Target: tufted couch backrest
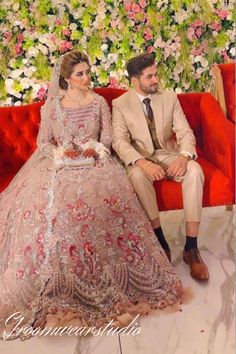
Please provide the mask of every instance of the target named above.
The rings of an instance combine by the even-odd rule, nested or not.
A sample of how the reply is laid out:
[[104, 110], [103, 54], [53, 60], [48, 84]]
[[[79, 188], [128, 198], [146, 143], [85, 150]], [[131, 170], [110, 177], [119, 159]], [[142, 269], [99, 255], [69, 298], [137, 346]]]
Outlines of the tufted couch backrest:
[[227, 114], [228, 118], [234, 122], [235, 122], [236, 118], [236, 114], [235, 109], [236, 109], [235, 98], [235, 66], [236, 64], [233, 62], [229, 62], [231, 63], [218, 64], [219, 69], [220, 67], [223, 83], [224, 91]]
[[[10, 107], [0, 107], [0, 176], [2, 171], [6, 174], [15, 174], [26, 161], [35, 149], [36, 147], [36, 141], [40, 119], [40, 108], [43, 103], [39, 102], [27, 105]], [[195, 134], [198, 147], [202, 148], [202, 144], [200, 102], [203, 94], [199, 93], [182, 94], [178, 95], [179, 100], [191, 127]], [[96, 88], [95, 91], [106, 99], [111, 109], [112, 106], [112, 100], [125, 92], [123, 89], [107, 88]]]
[[40, 108], [43, 103], [34, 103], [28, 105], [9, 107], [0, 107], [0, 171], [4, 171], [4, 173], [15, 173], [29, 157], [36, 148], [36, 140], [40, 118]]

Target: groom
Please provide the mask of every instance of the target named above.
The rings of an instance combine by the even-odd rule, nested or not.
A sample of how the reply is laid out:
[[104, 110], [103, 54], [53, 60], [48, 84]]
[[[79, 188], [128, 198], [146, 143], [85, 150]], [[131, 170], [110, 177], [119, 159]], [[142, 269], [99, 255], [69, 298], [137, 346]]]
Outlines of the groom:
[[197, 239], [201, 214], [204, 177], [201, 167], [196, 161], [195, 138], [182, 110], [176, 94], [169, 92], [158, 93], [157, 65], [153, 56], [149, 54], [143, 54], [133, 58], [128, 62], [127, 67], [129, 78], [133, 88], [113, 101], [113, 148], [127, 167], [127, 172], [140, 201], [150, 220], [156, 235], [169, 260], [171, 261], [171, 252], [162, 230], [160, 223], [158, 207], [153, 182], [167, 178], [182, 183], [183, 202], [186, 225], [186, 241], [182, 259], [189, 265], [191, 276], [198, 280], [208, 280], [209, 276], [207, 267], [201, 258], [197, 243]]

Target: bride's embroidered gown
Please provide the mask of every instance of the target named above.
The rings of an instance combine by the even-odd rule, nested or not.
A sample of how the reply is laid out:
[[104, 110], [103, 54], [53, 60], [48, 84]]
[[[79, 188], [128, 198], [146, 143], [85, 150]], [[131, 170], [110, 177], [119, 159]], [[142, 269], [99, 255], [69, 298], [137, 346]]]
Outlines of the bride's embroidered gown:
[[75, 137], [83, 143], [92, 139], [100, 142], [110, 149], [111, 143], [111, 128], [109, 108], [104, 99], [95, 93], [93, 102], [80, 108], [63, 109], [62, 120], [58, 121], [57, 117], [60, 104], [58, 98], [57, 109], [51, 113], [49, 121], [42, 120], [37, 142], [38, 148], [17, 174], [9, 186], [0, 196], [0, 316], [3, 323], [7, 316], [16, 312], [23, 312], [26, 324], [33, 323], [35, 319], [43, 321], [52, 308], [65, 308], [73, 310], [76, 317], [85, 320], [88, 325], [99, 326], [120, 314], [129, 312], [129, 307], [138, 302], [146, 303], [153, 308], [160, 308], [178, 302], [183, 286], [171, 267], [152, 230], [151, 226], [128, 180], [125, 169], [111, 156], [97, 161], [94, 167], [55, 166], [52, 149], [66, 141], [71, 143]]

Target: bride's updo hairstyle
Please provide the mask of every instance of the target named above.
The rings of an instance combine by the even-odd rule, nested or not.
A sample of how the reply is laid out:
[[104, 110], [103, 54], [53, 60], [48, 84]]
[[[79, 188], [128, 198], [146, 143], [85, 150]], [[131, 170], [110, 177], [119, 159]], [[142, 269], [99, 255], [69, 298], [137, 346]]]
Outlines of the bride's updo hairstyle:
[[88, 58], [85, 54], [77, 50], [73, 50], [65, 54], [61, 65], [61, 71], [59, 81], [59, 85], [62, 90], [67, 90], [68, 88], [68, 84], [66, 80], [64, 79], [69, 79], [73, 71], [75, 65], [76, 65], [80, 63], [86, 63], [90, 66]]

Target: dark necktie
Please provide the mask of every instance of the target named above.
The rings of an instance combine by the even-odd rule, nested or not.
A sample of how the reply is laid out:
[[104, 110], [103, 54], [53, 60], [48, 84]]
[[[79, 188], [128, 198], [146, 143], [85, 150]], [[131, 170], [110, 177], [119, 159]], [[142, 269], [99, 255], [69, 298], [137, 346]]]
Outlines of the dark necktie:
[[148, 118], [151, 120], [153, 119], [153, 111], [151, 107], [150, 102], [151, 101], [150, 98], [146, 97], [148, 98], [145, 98], [142, 102], [144, 103], [146, 107], [147, 113]]

